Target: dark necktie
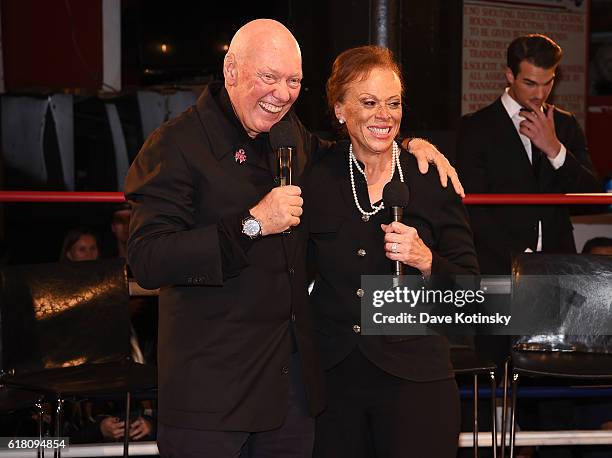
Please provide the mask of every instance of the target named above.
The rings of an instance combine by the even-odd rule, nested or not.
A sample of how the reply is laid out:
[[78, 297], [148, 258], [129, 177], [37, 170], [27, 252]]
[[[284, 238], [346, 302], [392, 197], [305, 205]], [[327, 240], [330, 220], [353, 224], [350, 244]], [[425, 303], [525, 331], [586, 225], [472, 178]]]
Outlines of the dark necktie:
[[[531, 163], [534, 175], [537, 181], [539, 177], [542, 155], [543, 154], [536, 145], [531, 141]], [[519, 112], [527, 111], [531, 112], [531, 110], [526, 108], [521, 108]], [[523, 119], [522, 117], [519, 118]]]
[[532, 141], [531, 144], [532, 162], [532, 167], [535, 178], [538, 179], [540, 175], [540, 168], [541, 166], [543, 153], [541, 151]]

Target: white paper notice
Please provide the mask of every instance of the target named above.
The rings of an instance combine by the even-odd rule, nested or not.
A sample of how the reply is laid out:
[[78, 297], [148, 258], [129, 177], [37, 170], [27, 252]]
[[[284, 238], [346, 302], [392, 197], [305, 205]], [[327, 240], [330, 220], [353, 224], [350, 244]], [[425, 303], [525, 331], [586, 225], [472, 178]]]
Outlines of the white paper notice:
[[555, 87], [549, 101], [566, 110], [573, 112], [584, 128], [586, 101], [586, 79], [588, 38], [587, 33], [587, 2], [575, 0], [524, 1], [492, 1], [464, 0], [463, 28], [462, 87], [462, 114], [475, 111], [489, 104], [500, 96], [506, 84], [504, 74], [506, 67], [506, 49], [510, 42], [518, 36], [531, 33], [541, 33], [553, 38], [563, 49], [564, 53], [557, 75]]

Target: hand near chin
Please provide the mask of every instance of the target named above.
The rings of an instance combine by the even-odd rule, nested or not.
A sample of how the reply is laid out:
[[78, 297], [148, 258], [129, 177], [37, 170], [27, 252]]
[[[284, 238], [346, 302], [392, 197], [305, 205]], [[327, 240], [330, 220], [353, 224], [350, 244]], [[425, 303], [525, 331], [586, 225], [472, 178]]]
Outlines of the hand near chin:
[[384, 249], [388, 258], [394, 261], [399, 261], [405, 264], [418, 269], [425, 276], [431, 275], [432, 257], [432, 253], [419, 236], [417, 230], [413, 227], [405, 225], [399, 222], [393, 222], [388, 225], [382, 224], [381, 227], [385, 233], [384, 240]]
[[540, 108], [528, 101], [528, 107], [531, 111], [524, 110], [518, 115], [526, 119], [520, 123], [519, 132], [529, 138], [533, 144], [549, 158], [554, 159], [559, 153], [561, 149], [561, 144], [556, 135], [554, 117], [554, 106], [549, 106], [545, 114], [540, 109]]

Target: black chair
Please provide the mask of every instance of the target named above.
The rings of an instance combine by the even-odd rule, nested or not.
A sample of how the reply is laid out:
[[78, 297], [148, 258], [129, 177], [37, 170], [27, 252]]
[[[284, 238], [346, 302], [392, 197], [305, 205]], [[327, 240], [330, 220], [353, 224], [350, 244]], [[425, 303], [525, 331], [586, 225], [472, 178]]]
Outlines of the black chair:
[[[20, 410], [35, 408], [37, 413], [38, 433], [39, 439], [42, 439], [43, 433], [43, 410], [42, 406], [43, 396], [26, 390], [11, 388], [0, 383], [0, 414], [11, 415]], [[0, 356], [0, 381], [5, 375], [2, 365], [2, 360]], [[42, 458], [42, 448], [38, 448], [38, 456]], [[2, 354], [2, 342], [0, 338], [0, 355]], [[0, 313], [0, 323], [2, 318]]]
[[[46, 398], [56, 402], [55, 425], [56, 436], [60, 437], [62, 430], [62, 404], [67, 399], [82, 399], [111, 394], [126, 396], [126, 419], [130, 419], [129, 412], [131, 394], [135, 391], [153, 390], [156, 386], [156, 371], [154, 367], [133, 362], [130, 356], [130, 322], [128, 306], [129, 297], [125, 262], [119, 259], [7, 267], [1, 272], [0, 310], [2, 317], [3, 366], [6, 374], [1, 381], [5, 385], [44, 394]], [[124, 456], [128, 456], [129, 426], [127, 420], [124, 432]]]
[[516, 314], [521, 328], [532, 326], [528, 335], [521, 336], [514, 345], [511, 353], [512, 399], [510, 446], [510, 457], [514, 457], [517, 391], [520, 376], [535, 377], [555, 377], [574, 380], [612, 381], [612, 338], [605, 334], [612, 334], [612, 319], [609, 308], [612, 295], [612, 257], [581, 255], [524, 254], [516, 258], [513, 262], [512, 289], [512, 313]]
[[35, 407], [40, 400], [40, 396], [30, 391], [5, 387], [0, 385], [0, 413], [4, 413], [7, 414], [19, 410], [31, 407]]
[[473, 397], [473, 457], [478, 458], [478, 437], [479, 429], [478, 406], [478, 388], [479, 384], [478, 377], [482, 375], [488, 376], [491, 390], [491, 428], [493, 457], [497, 458], [497, 450], [496, 409], [495, 402], [496, 384], [495, 375], [496, 365], [492, 362], [480, 356], [474, 349], [469, 346], [460, 346], [451, 344], [451, 360], [455, 375], [472, 375]]
[[[42, 406], [43, 396], [26, 390], [10, 388], [0, 384], [0, 413], [10, 415], [17, 411], [34, 407], [37, 413], [38, 436], [41, 441], [43, 437], [43, 410]], [[37, 457], [42, 458], [43, 454], [42, 447], [39, 447], [37, 451]]]

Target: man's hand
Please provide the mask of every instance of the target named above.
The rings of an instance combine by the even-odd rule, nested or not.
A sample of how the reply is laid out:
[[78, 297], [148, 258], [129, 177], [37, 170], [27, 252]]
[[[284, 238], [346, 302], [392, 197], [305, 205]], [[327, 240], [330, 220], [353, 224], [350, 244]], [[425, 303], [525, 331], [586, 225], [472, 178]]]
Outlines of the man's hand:
[[520, 123], [519, 132], [528, 137], [534, 145], [542, 151], [548, 158], [553, 159], [558, 155], [561, 149], [561, 144], [556, 135], [554, 119], [554, 107], [549, 105], [546, 115], [536, 106], [529, 102], [527, 107], [533, 111], [522, 110], [519, 115], [526, 119]]
[[254, 208], [250, 209], [250, 214], [258, 220], [259, 220], [262, 226], [262, 235], [278, 234], [300, 223], [300, 217], [302, 213], [303, 200], [300, 196], [301, 192], [301, 188], [291, 185], [273, 188]]
[[456, 193], [462, 197], [465, 197], [464, 190], [455, 169], [446, 158], [434, 145], [423, 139], [419, 138], [414, 138], [410, 139], [405, 139], [402, 143], [402, 147], [414, 155], [417, 160], [419, 169], [422, 174], [427, 173], [431, 162], [435, 164], [440, 178], [440, 182], [443, 187], [447, 187], [448, 178], [450, 178]]

